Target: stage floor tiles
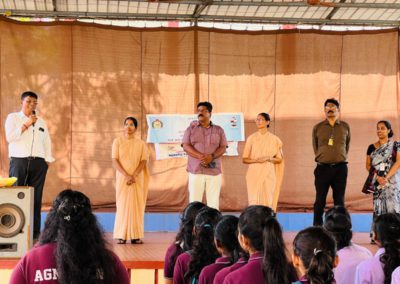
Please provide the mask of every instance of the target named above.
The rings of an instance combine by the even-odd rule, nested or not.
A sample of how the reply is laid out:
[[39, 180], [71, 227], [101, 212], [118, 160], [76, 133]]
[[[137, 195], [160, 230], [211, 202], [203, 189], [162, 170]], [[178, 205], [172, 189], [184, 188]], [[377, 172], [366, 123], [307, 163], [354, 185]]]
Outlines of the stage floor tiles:
[[[131, 283], [142, 284], [164, 283], [163, 278], [163, 271], [164, 255], [167, 248], [173, 241], [175, 237], [175, 233], [167, 232], [145, 232], [144, 244], [123, 244], [125, 245], [119, 244], [114, 240], [112, 238], [112, 234], [106, 232], [106, 237], [112, 249], [120, 258], [131, 274]], [[0, 259], [0, 283], [8, 283], [12, 268], [17, 263], [18, 259]], [[374, 254], [379, 248], [375, 245], [370, 245], [369, 233], [353, 233], [353, 242], [366, 247]], [[286, 232], [284, 235], [285, 240], [289, 252], [292, 252], [292, 242], [297, 232]]]

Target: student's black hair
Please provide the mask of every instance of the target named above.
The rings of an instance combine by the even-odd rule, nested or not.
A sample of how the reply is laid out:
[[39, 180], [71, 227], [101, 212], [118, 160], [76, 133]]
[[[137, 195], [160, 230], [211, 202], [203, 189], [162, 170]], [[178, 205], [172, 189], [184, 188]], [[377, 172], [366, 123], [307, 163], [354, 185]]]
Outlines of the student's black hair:
[[385, 249], [385, 252], [380, 256], [380, 260], [383, 265], [384, 275], [385, 275], [384, 284], [390, 284], [392, 272], [400, 265], [400, 215], [396, 213], [388, 213], [376, 217], [374, 224], [374, 230], [377, 239], [380, 243], [381, 247]]
[[205, 207], [199, 211], [195, 219], [195, 233], [192, 250], [190, 251], [191, 257], [188, 270], [184, 276], [187, 280], [188, 279], [198, 278], [202, 269], [207, 265], [214, 263], [219, 256], [219, 254], [215, 246], [214, 241], [214, 229], [216, 225], [221, 217], [221, 213], [216, 209], [208, 207]]
[[240, 246], [237, 235], [238, 221], [239, 220], [236, 216], [230, 215], [224, 215], [221, 219], [216, 226], [214, 233], [214, 237], [216, 241], [220, 243], [221, 246], [231, 253], [231, 257], [230, 260], [232, 264], [236, 262], [239, 258]]
[[[258, 114], [258, 115], [262, 116], [266, 121], [270, 121], [271, 120], [269, 114], [263, 112]], [[268, 128], [271, 126], [268, 124], [267, 127]]]
[[136, 118], [132, 117], [126, 117], [124, 121], [124, 126], [128, 120], [131, 120], [133, 123], [136, 129], [138, 125], [138, 122]]
[[44, 229], [40, 236], [39, 245], [51, 243], [56, 243], [55, 255], [58, 277], [58, 283], [62, 284], [79, 283], [91, 284], [98, 283], [116, 283], [115, 259], [112, 252], [107, 247], [103, 233], [92, 210], [89, 198], [79, 191], [74, 191], [69, 189], [61, 192], [56, 198], [46, 218]]
[[346, 208], [342, 206], [336, 206], [328, 210], [325, 215], [324, 222], [324, 228], [330, 232], [331, 232], [335, 239], [337, 244], [337, 250], [339, 250], [350, 245], [352, 237], [352, 224], [350, 215]]
[[296, 236], [293, 242], [293, 246], [294, 254], [300, 258], [306, 270], [306, 277], [311, 284], [326, 284], [334, 282], [334, 275], [333, 271], [336, 254], [336, 243], [334, 238], [331, 233], [321, 227], [309, 227], [299, 232]]
[[381, 123], [385, 125], [385, 126], [388, 130], [388, 136], [389, 138], [393, 137], [394, 133], [391, 125], [389, 121], [385, 120], [381, 120], [379, 121], [378, 121], [377, 125], [381, 124]]
[[23, 92], [21, 95], [21, 100], [23, 100], [27, 97], [31, 97], [37, 99], [38, 99], [38, 98], [37, 94], [31, 91], [25, 91], [27, 92]]
[[328, 103], [333, 103], [331, 104], [337, 105], [335, 106], [339, 109], [340, 108], [340, 104], [339, 103], [336, 99], [332, 98], [327, 99], [324, 103], [324, 107], [326, 107]]
[[265, 283], [275, 283], [286, 284], [296, 280], [296, 278], [293, 267], [287, 258], [285, 244], [283, 238], [282, 230], [280, 225], [275, 217], [274, 211], [269, 207], [258, 205], [254, 205], [246, 208], [239, 218], [239, 233], [248, 239], [252, 249], [263, 252], [263, 271]]
[[187, 251], [192, 249], [193, 239], [193, 231], [194, 221], [198, 213], [202, 208], [207, 206], [201, 202], [195, 201], [190, 203], [189, 203], [183, 211], [180, 220], [181, 220], [179, 230], [176, 236], [175, 241], [175, 245], [177, 248], [174, 253], [170, 256], [169, 267], [170, 271], [174, 271], [173, 270], [181, 247], [183, 251]]
[[213, 107], [211, 103], [206, 101], [202, 102], [199, 102], [197, 105], [197, 109], [201, 106], [202, 106], [206, 107], [209, 112], [212, 112]]

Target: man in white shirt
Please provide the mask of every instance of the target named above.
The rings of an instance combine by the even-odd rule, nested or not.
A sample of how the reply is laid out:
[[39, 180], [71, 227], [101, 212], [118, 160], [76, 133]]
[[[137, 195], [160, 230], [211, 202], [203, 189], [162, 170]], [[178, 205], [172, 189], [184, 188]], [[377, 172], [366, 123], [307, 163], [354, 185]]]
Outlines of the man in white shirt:
[[51, 150], [51, 141], [47, 126], [44, 120], [36, 115], [36, 109], [38, 101], [38, 96], [32, 92], [28, 91], [21, 94], [21, 111], [9, 114], [6, 119], [5, 126], [6, 137], [8, 144], [10, 163], [9, 172], [9, 176], [18, 177], [17, 186], [30, 186], [34, 187], [34, 219], [33, 238], [38, 239], [40, 233], [41, 213], [42, 194], [49, 163], [54, 161]]

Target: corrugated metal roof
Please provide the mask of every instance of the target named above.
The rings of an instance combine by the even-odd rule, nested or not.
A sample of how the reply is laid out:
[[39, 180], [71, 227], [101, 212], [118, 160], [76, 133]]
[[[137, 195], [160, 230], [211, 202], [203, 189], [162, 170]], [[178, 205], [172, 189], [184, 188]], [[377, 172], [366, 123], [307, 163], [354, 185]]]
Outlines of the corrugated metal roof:
[[194, 25], [204, 22], [220, 22], [265, 24], [326, 25], [353, 25], [376, 26], [400, 26], [400, 0], [276, 0], [159, 0], [113, 0], [109, 1], [101, 0], [0, 0], [0, 12], [7, 16], [16, 17], [27, 17], [61, 19], [92, 20], [117, 20], [140, 21], [175, 21], [188, 22]]

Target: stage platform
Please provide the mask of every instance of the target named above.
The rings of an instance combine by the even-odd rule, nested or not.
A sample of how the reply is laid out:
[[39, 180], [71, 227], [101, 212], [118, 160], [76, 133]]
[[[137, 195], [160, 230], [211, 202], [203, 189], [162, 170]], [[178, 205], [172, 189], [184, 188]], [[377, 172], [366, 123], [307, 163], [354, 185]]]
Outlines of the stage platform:
[[[163, 283], [163, 273], [164, 255], [167, 248], [173, 241], [176, 234], [171, 232], [145, 232], [144, 244], [118, 244], [112, 237], [111, 233], [106, 233], [106, 237], [111, 248], [120, 258], [130, 273], [131, 277], [131, 283], [149, 284], [156, 283]], [[358, 244], [368, 248], [373, 253], [377, 252], [378, 246], [370, 244], [369, 234], [356, 232], [353, 237], [353, 241]], [[0, 259], [0, 270], [11, 269], [16, 265], [18, 259]], [[284, 235], [285, 240], [289, 253], [292, 249], [292, 242], [297, 232], [285, 232]], [[0, 283], [8, 283], [7, 275], [2, 275]], [[9, 276], [10, 271], [8, 271]]]
[[[144, 227], [145, 232], [175, 232], [178, 230], [180, 221], [180, 213], [166, 212], [154, 213], [156, 212], [145, 212]], [[278, 212], [277, 217], [285, 232], [296, 232], [312, 225], [313, 221], [313, 213], [309, 212]], [[353, 232], [369, 232], [371, 227], [372, 217], [372, 213], [351, 213]], [[96, 211], [95, 213], [101, 225], [105, 232], [112, 232], [114, 227], [115, 212], [100, 212]], [[42, 212], [42, 229], [44, 226], [44, 222], [48, 212]], [[223, 215], [229, 214], [239, 216], [241, 212], [223, 212]]]

